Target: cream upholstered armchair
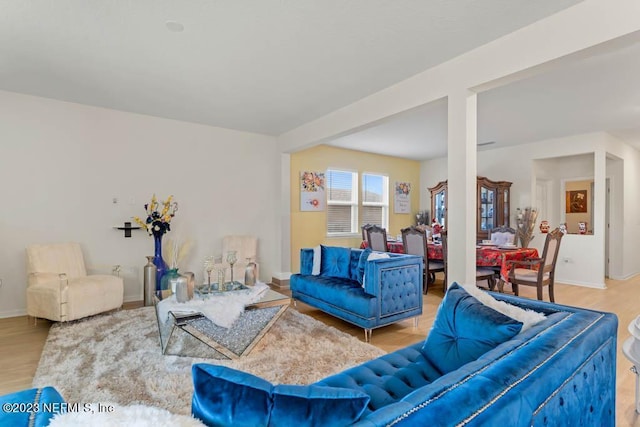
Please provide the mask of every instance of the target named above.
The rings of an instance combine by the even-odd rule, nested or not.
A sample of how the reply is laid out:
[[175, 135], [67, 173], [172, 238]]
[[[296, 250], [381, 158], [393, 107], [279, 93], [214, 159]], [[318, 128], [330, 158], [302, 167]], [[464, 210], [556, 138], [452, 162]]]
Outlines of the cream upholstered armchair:
[[37, 318], [44, 318], [54, 321], [69, 321], [119, 308], [123, 305], [124, 286], [122, 278], [115, 275], [88, 275], [86, 269], [82, 252], [79, 243], [33, 244], [27, 248], [27, 273], [28, 277], [27, 296], [27, 309], [28, 315]]
[[[244, 275], [249, 259], [256, 264], [256, 279], [259, 278], [259, 270], [257, 260], [257, 239], [255, 236], [239, 235], [229, 235], [223, 237], [222, 250], [222, 262], [226, 264], [226, 256], [229, 251], [236, 251], [237, 255], [237, 261], [234, 265], [234, 280], [244, 283]], [[230, 271], [227, 271], [227, 280], [230, 280]]]

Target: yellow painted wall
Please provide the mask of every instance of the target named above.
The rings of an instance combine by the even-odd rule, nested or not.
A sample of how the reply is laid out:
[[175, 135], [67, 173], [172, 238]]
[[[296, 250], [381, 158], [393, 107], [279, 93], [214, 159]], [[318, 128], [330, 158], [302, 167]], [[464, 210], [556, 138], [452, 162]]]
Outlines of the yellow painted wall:
[[[351, 150], [342, 149], [323, 145], [319, 145], [306, 150], [291, 154], [290, 161], [291, 169], [291, 266], [292, 272], [299, 272], [299, 259], [300, 249], [312, 247], [322, 244], [334, 246], [359, 247], [361, 240], [361, 234], [355, 235], [351, 238], [343, 237], [327, 237], [326, 228], [326, 211], [318, 212], [300, 212], [300, 186], [299, 177], [301, 171], [325, 171], [330, 168], [341, 169], [356, 171], [360, 174], [367, 172], [388, 175], [390, 188], [389, 199], [389, 225], [388, 234], [392, 236], [399, 234], [402, 228], [415, 224], [415, 215], [419, 209], [420, 183], [420, 163], [415, 161]], [[411, 214], [395, 214], [393, 206], [393, 190], [396, 181], [411, 183]], [[359, 188], [359, 200], [361, 204], [361, 188]]]

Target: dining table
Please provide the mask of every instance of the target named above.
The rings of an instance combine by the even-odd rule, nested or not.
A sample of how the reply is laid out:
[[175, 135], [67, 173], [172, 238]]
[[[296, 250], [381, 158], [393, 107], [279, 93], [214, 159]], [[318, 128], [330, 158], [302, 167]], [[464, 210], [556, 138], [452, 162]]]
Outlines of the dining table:
[[[503, 246], [478, 244], [476, 247], [476, 267], [500, 267], [500, 278], [503, 282], [501, 285], [509, 283], [508, 277], [510, 266], [510, 261], [521, 261], [533, 258], [538, 258], [539, 254], [536, 248], [505, 247]], [[441, 243], [433, 242], [428, 242], [427, 246], [428, 254], [428, 259], [436, 261], [443, 260], [443, 251]], [[387, 240], [388, 252], [404, 254], [404, 247], [402, 241], [392, 240]], [[363, 241], [360, 246], [361, 249], [368, 247], [368, 242]]]

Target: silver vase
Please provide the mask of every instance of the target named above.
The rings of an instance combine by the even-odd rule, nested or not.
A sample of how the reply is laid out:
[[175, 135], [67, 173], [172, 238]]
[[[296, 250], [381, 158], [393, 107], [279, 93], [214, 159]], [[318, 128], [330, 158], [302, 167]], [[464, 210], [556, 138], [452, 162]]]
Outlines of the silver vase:
[[148, 261], [144, 268], [144, 290], [143, 288], [144, 296], [144, 306], [150, 306], [154, 304], [153, 296], [155, 295], [156, 285], [156, 275], [157, 267], [153, 264], [154, 256], [146, 256]]

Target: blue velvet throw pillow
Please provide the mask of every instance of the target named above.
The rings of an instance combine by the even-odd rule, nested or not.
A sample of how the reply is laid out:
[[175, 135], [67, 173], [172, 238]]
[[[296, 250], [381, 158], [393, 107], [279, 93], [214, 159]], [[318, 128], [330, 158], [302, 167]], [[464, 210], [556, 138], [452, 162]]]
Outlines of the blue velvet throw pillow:
[[323, 386], [273, 385], [269, 382], [251, 374], [222, 366], [201, 363], [193, 365], [192, 370], [194, 389], [192, 401], [192, 414], [209, 426], [271, 426], [275, 427], [305, 425], [347, 425], [357, 421], [366, 408], [370, 399], [368, 395], [356, 390]]
[[357, 271], [357, 280], [362, 286], [364, 283], [364, 274], [367, 260], [372, 251], [370, 248], [365, 248], [361, 253], [358, 264]]
[[350, 248], [326, 246], [321, 245], [321, 276], [334, 277], [349, 279], [350, 255]]
[[192, 373], [194, 388], [192, 400], [192, 414], [209, 426], [235, 426], [242, 427], [267, 426], [272, 404], [271, 394], [272, 384], [265, 380], [247, 373], [222, 366], [201, 363], [192, 365]]
[[269, 425], [274, 427], [307, 426], [341, 426], [348, 425], [358, 420], [366, 408], [370, 398], [366, 393], [351, 389], [312, 385], [276, 385], [273, 390], [273, 407]]
[[507, 341], [520, 332], [523, 324], [483, 304], [456, 283], [454, 283], [448, 290], [438, 310], [432, 327], [422, 348], [422, 353], [443, 375], [457, 369], [463, 365], [472, 361], [502, 343]]

